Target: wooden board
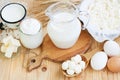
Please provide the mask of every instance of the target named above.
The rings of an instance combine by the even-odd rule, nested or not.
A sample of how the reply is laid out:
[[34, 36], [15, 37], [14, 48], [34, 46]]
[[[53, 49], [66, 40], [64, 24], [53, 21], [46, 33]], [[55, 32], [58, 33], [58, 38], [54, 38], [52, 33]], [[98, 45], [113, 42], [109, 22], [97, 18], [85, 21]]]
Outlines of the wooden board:
[[43, 53], [45, 56], [45, 53], [47, 57], [52, 60], [59, 62], [59, 61], [63, 61], [71, 57], [72, 56], [73, 56], [80, 53], [81, 54], [85, 52], [86, 50], [87, 52], [87, 50], [90, 46], [92, 41], [91, 38], [91, 37], [87, 32], [83, 31], [82, 32], [79, 39], [78, 40], [74, 46], [68, 49], [62, 49], [55, 47], [55, 46], [50, 39], [48, 35], [46, 36], [44, 42], [43, 43], [43, 47], [42, 45], [43, 49]]
[[42, 53], [39, 55], [30, 59], [28, 63], [29, 67], [28, 65], [28, 70], [31, 71], [31, 70], [36, 68], [36, 67], [40, 66], [41, 63], [43, 59], [47, 59], [46, 58], [56, 62], [61, 62], [68, 59], [73, 56], [77, 54], [81, 54], [86, 52], [90, 46], [92, 41], [91, 36], [87, 33], [89, 32], [83, 31], [82, 31], [80, 36], [78, 40], [74, 46], [68, 49], [62, 49], [58, 48], [53, 44], [48, 35], [46, 35], [46, 36], [43, 43], [42, 48]]

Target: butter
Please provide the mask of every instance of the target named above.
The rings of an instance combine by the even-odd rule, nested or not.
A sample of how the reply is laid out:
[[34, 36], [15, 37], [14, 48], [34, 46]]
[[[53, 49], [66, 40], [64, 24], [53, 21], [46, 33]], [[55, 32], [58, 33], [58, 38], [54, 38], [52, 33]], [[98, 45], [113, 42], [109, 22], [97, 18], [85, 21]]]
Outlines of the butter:
[[13, 53], [16, 53], [18, 48], [20, 45], [20, 44], [19, 40], [13, 38], [13, 36], [9, 35], [11, 36], [8, 36], [4, 38], [3, 37], [2, 43], [3, 43], [1, 47], [1, 52], [5, 53], [5, 55], [7, 58], [11, 58]]

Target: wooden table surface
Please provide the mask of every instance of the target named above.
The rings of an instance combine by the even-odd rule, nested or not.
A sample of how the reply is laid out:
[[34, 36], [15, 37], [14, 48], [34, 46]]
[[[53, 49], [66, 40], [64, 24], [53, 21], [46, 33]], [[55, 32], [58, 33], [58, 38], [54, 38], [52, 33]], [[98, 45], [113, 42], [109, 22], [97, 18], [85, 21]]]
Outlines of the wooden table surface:
[[[28, 50], [22, 47], [19, 54], [11, 59], [7, 59], [1, 56], [0, 57], [0, 80], [120, 80], [120, 73], [113, 73], [107, 70], [107, 68], [104, 69], [100, 71], [96, 71], [92, 70], [90, 66], [88, 66], [84, 73], [82, 75], [72, 78], [68, 78], [63, 75], [61, 71], [61, 65], [60, 63], [56, 63], [46, 60], [44, 60], [39, 68], [34, 70], [30, 72], [27, 72], [25, 67], [24, 64], [27, 61], [24, 58], [26, 54], [28, 54], [27, 52]], [[99, 43], [98, 43], [94, 41], [93, 42], [93, 43], [90, 49], [89, 50], [89, 51], [93, 49], [98, 46], [99, 46]], [[39, 49], [40, 51], [39, 47], [37, 50]], [[45, 69], [47, 70], [44, 70]]]
[[[61, 71], [61, 65], [59, 63], [55, 63], [47, 60], [44, 60], [39, 68], [34, 70], [30, 72], [27, 72], [25, 67], [24, 64], [25, 62], [26, 64], [26, 60], [24, 59], [26, 55], [28, 50], [22, 47], [18, 55], [11, 59], [7, 59], [1, 56], [0, 57], [0, 80], [120, 80], [120, 73], [113, 73], [107, 70], [107, 68], [104, 69], [100, 71], [96, 71], [92, 70], [90, 66], [88, 66], [84, 73], [82, 75], [72, 78], [68, 78], [63, 75]], [[92, 45], [89, 50], [89, 51], [94, 49], [95, 47], [99, 46], [99, 42], [98, 44], [94, 39]], [[31, 0], [27, 0], [28, 4]], [[40, 49], [38, 47], [38, 53]], [[7, 1], [5, 0], [0, 0], [1, 1]], [[24, 0], [22, 1], [27, 1], [25, 0]], [[36, 1], [38, 1], [36, 0], [34, 0]], [[41, 0], [38, 0], [39, 1]], [[44, 70], [45, 69], [47, 70]]]

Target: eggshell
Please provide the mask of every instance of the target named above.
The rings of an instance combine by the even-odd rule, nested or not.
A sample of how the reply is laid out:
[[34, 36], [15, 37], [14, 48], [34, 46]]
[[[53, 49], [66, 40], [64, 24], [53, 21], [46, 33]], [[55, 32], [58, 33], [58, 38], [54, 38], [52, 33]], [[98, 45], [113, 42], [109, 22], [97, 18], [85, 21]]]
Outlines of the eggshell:
[[101, 70], [106, 66], [108, 58], [106, 53], [101, 51], [102, 52], [97, 52], [96, 54], [92, 56], [90, 64], [91, 64], [92, 69], [97, 70]]
[[111, 57], [112, 56], [120, 56], [120, 47], [118, 43], [114, 41], [110, 40], [110, 41], [105, 42], [104, 47], [103, 47], [106, 54]]
[[120, 72], [120, 57], [111, 57], [108, 61], [107, 65], [108, 69], [112, 72]]

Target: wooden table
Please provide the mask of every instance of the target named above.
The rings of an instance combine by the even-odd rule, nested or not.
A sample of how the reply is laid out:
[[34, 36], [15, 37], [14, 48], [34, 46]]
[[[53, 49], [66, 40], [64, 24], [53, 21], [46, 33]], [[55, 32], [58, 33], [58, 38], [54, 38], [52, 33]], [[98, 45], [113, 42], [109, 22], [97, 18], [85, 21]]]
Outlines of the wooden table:
[[[72, 78], [68, 78], [63, 75], [61, 71], [61, 65], [58, 63], [56, 63], [46, 60], [43, 61], [41, 67], [38, 67], [40, 68], [34, 70], [31, 72], [27, 72], [25, 67], [22, 65], [26, 62], [24, 62], [24, 56], [28, 53], [25, 51], [27, 51], [26, 49], [22, 47], [21, 51], [19, 52], [21, 53], [11, 59], [7, 59], [3, 57], [0, 57], [0, 80], [120, 80], [120, 73], [113, 73], [107, 70], [107, 68], [106, 68], [101, 71], [96, 71], [92, 70], [90, 66], [88, 66], [88, 67], [82, 75]], [[91, 50], [98, 46], [99, 45], [98, 43], [94, 41], [90, 49]], [[45, 69], [47, 70], [44, 70]]]
[[[25, 62], [24, 57], [27, 53], [27, 50], [26, 49], [22, 47], [20, 51], [20, 54], [17, 56], [11, 59], [7, 59], [3, 57], [0, 57], [0, 80], [120, 80], [120, 73], [113, 73], [107, 70], [107, 68], [106, 68], [101, 71], [96, 71], [92, 70], [90, 66], [88, 66], [88, 67], [85, 71], [81, 76], [73, 77], [75, 78], [68, 78], [63, 75], [61, 71], [61, 65], [59, 63], [55, 63], [47, 60], [44, 60], [40, 68], [34, 70], [31, 72], [27, 72], [25, 67], [23, 65]], [[98, 44], [97, 42], [93, 40], [92, 46], [90, 47], [89, 51], [95, 48], [95, 47], [99, 46], [99, 42]], [[31, 0], [22, 0], [26, 2], [31, 3], [30, 1], [33, 1]], [[34, 0], [35, 1], [39, 1], [39, 2], [43, 0]], [[32, 5], [30, 6], [37, 6], [34, 4]], [[39, 18], [40, 20], [42, 19], [40, 18]], [[44, 0], [46, 1], [48, 0]], [[54, 1], [56, 0], [52, 0]]]

